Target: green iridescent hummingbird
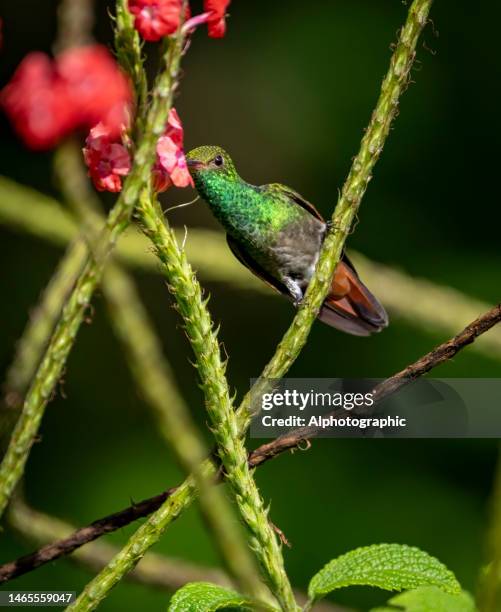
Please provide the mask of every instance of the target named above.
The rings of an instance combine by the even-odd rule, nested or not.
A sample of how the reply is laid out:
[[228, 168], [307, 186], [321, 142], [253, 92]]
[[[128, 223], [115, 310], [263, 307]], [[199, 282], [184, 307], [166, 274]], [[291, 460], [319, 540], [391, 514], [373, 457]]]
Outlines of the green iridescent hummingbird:
[[[218, 146], [201, 146], [189, 152], [186, 157], [188, 166], [198, 192], [207, 203], [226, 231], [229, 247], [238, 260], [252, 272], [288, 298], [297, 306], [301, 301], [314, 271], [327, 229], [327, 224], [314, 206], [289, 187], [276, 183], [258, 186], [247, 183], [239, 176], [229, 155]], [[347, 333], [364, 336], [377, 332], [388, 325], [388, 317], [383, 307], [362, 282], [348, 258], [344, 255], [334, 275], [330, 292], [324, 302], [319, 314], [319, 319], [328, 324]]]

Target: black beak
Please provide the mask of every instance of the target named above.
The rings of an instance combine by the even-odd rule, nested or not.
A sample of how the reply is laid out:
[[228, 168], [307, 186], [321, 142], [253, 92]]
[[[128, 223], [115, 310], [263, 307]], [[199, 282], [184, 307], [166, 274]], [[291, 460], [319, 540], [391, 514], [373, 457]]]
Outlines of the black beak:
[[199, 169], [205, 167], [205, 163], [198, 160], [188, 159], [187, 162], [188, 167], [194, 169]]

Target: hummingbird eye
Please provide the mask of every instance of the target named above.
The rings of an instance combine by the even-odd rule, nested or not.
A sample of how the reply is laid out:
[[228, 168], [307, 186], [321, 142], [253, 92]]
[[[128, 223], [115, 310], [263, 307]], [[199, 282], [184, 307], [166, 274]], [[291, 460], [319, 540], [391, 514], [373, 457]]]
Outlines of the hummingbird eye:
[[215, 165], [219, 167], [222, 166], [224, 161], [222, 155], [218, 154], [213, 160]]

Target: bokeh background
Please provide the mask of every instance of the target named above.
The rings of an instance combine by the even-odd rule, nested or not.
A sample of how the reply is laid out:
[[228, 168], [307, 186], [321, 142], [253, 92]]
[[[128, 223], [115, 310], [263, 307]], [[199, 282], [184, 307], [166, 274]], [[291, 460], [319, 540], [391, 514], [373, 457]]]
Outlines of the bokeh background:
[[[328, 216], [371, 113], [406, 6], [398, 0], [283, 2], [233, 0], [226, 39], [217, 42], [198, 31], [187, 56], [177, 106], [185, 126], [187, 149], [200, 144], [221, 144], [231, 153], [243, 177], [254, 183], [277, 181], [290, 184]], [[437, 2], [418, 53], [412, 85], [404, 96], [399, 115], [361, 207], [358, 225], [348, 244], [369, 257], [452, 287], [490, 303], [499, 302], [501, 210], [497, 190], [500, 62], [497, 38], [501, 8], [494, 2], [477, 3], [474, 11], [462, 11], [454, 2]], [[259, 469], [256, 476], [265, 498], [272, 501], [271, 516], [294, 545], [284, 553], [293, 584], [304, 589], [310, 576], [329, 559], [356, 546], [387, 541], [414, 544], [435, 555], [455, 571], [465, 588], [473, 591], [482, 556], [496, 444], [488, 440], [320, 440], [307, 452], [283, 456]], [[82, 328], [64, 378], [64, 391], [49, 405], [38, 442], [31, 453], [25, 480], [26, 499], [36, 508], [82, 525], [177, 483], [181, 475], [134, 386], [98, 294], [92, 324]], [[395, 318], [388, 330], [370, 340], [349, 337], [318, 323], [290, 376], [389, 376], [446, 337]], [[267, 361], [294, 314], [288, 303], [276, 297], [201, 280], [211, 297], [210, 308], [229, 357], [230, 384], [242, 395]], [[59, 248], [0, 226], [1, 261], [0, 274], [0, 368], [6, 370], [31, 309], [63, 253]], [[3, 84], [26, 53], [35, 49], [49, 51], [56, 32], [56, 1], [1, 1], [4, 37], [0, 69]], [[202, 427], [206, 424], [187, 345], [163, 282], [156, 274], [135, 272], [135, 279], [158, 329], [184, 395]], [[1, 117], [1, 174], [57, 197], [51, 170], [51, 154], [34, 154], [24, 149]], [[219, 562], [195, 506], [171, 527], [156, 548], [157, 552], [211, 565]], [[80, 590], [92, 575], [63, 559], [10, 583], [13, 588]], [[123, 582], [101, 606], [108, 611], [165, 609], [168, 594]], [[501, 361], [467, 350], [437, 372], [440, 376], [497, 377]], [[218, 228], [202, 202], [172, 213], [173, 224]], [[386, 600], [386, 594], [356, 587], [336, 594], [336, 601], [366, 608]], [[34, 548], [8, 532], [2, 535], [1, 561], [9, 560]], [[108, 44], [112, 39], [106, 1], [98, 2], [95, 38]], [[187, 192], [171, 190], [165, 198], [166, 206], [188, 200]], [[135, 523], [113, 535], [111, 541], [123, 544], [136, 527]]]

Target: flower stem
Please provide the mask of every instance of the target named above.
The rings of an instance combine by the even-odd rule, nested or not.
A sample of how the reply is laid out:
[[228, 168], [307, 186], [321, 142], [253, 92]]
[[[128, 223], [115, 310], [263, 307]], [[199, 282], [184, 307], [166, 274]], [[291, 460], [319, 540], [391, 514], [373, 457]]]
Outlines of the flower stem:
[[[148, 191], [143, 190], [136, 212], [145, 233], [151, 241], [161, 262], [163, 271], [185, 324], [186, 331], [194, 352], [208, 411], [228, 481], [235, 492], [240, 511], [252, 535], [252, 545], [263, 567], [271, 589], [285, 610], [297, 610], [289, 582], [285, 573], [281, 552], [267, 517], [265, 509], [247, 465], [247, 455], [244, 445], [239, 438], [225, 374], [225, 365], [221, 360], [218, 341], [198, 283], [184, 253], [177, 244], [174, 233], [164, 222], [161, 210], [157, 202], [150, 199]], [[193, 474], [181, 489], [176, 492], [173, 508], [177, 507], [177, 498], [191, 497], [201, 485], [201, 495], [207, 497], [206, 481], [215, 477], [216, 471], [212, 461], [201, 461], [205, 455], [197, 455], [189, 429], [182, 419], [174, 423], [172, 419], [163, 430], [171, 439], [180, 438], [178, 451], [183, 454], [185, 463], [197, 458], [197, 463], [190, 464]], [[139, 547], [125, 548], [115, 558], [112, 563], [90, 582], [74, 604], [68, 609], [82, 611], [92, 610], [105, 598], [109, 591], [140, 559], [135, 554]], [[139, 535], [143, 543], [151, 541], [152, 533], [148, 528]], [[242, 558], [240, 554], [231, 561], [240, 565]], [[163, 524], [160, 516], [155, 531]], [[171, 519], [170, 511], [165, 514], [167, 520]], [[218, 534], [224, 538], [224, 524], [223, 531]], [[231, 527], [231, 519], [226, 529]]]
[[197, 368], [206, 402], [206, 408], [210, 418], [219, 456], [224, 467], [226, 480], [232, 488], [243, 520], [251, 535], [251, 546], [258, 557], [269, 586], [284, 610], [297, 610], [291, 586], [285, 571], [281, 549], [267, 517], [267, 512], [247, 463], [247, 452], [239, 434], [236, 418], [225, 375], [226, 364], [221, 359], [219, 343], [198, 282], [183, 250], [179, 248], [173, 231], [165, 222], [159, 204], [144, 193], [135, 212], [146, 235], [150, 240], [161, 263], [161, 268], [185, 325], [185, 330], [195, 355]]
[[[262, 372], [261, 380], [282, 378], [296, 359], [306, 342], [313, 323], [329, 290], [334, 271], [343, 254], [344, 246], [368, 184], [372, 177], [372, 171], [380, 155], [397, 111], [400, 96], [408, 86], [410, 72], [415, 56], [416, 45], [420, 34], [427, 22], [432, 0], [414, 0], [408, 12], [406, 22], [400, 32], [399, 38], [390, 61], [390, 65], [381, 87], [381, 92], [367, 128], [362, 139], [359, 151], [353, 161], [332, 216], [331, 229], [326, 236], [315, 272], [310, 282], [304, 299], [292, 323], [283, 337], [274, 355]], [[238, 409], [239, 427], [245, 431], [248, 427], [254, 409], [251, 405], [249, 392]]]
[[117, 0], [116, 7], [115, 48], [117, 53], [117, 58], [124, 71], [128, 74], [132, 81], [135, 106], [135, 119], [133, 128], [134, 132], [133, 137], [137, 141], [140, 137], [144, 128], [145, 115], [148, 97], [148, 86], [146, 73], [144, 69], [144, 62], [142, 52], [142, 44], [134, 26], [132, 14], [129, 12], [127, 0]]
[[[111, 590], [142, 558], [148, 549], [159, 540], [164, 530], [165, 524], [176, 519], [195, 496], [196, 488], [194, 479], [190, 476], [184, 482], [172, 497], [168, 499], [156, 513], [154, 519], [146, 521], [133, 535], [127, 543], [104, 569], [88, 584], [75, 602], [67, 607], [67, 612], [94, 610]], [[211, 478], [216, 473], [212, 462], [206, 460], [202, 465], [202, 477]]]
[[4, 405], [0, 410], [0, 452], [7, 446], [10, 435], [18, 417], [23, 404], [23, 400], [30, 382], [36, 371], [62, 310], [64, 303], [74, 284], [77, 277], [83, 266], [87, 252], [83, 241], [76, 239], [70, 243], [55, 272], [43, 292], [38, 303], [30, 316], [21, 338], [17, 344], [16, 351], [12, 363], [7, 372], [4, 388]]
[[45, 408], [54, 391], [93, 293], [99, 283], [107, 256], [115, 245], [118, 238], [128, 224], [140, 191], [149, 180], [155, 156], [156, 141], [163, 131], [172, 100], [172, 94], [176, 80], [182, 52], [182, 44], [179, 38], [174, 38], [169, 49], [167, 67], [159, 76], [147, 117], [144, 133], [135, 153], [133, 167], [124, 184], [123, 190], [111, 212], [94, 251], [90, 256], [75, 286], [64, 307], [59, 321], [24, 402], [23, 410], [14, 430], [6, 453], [0, 466], [0, 515], [2, 514], [15, 487], [22, 475], [32, 445], [36, 437]]
[[[244, 592], [256, 598], [266, 600], [269, 594], [260, 579], [258, 570], [247, 546], [239, 525], [235, 522], [232, 509], [222, 489], [214, 486], [214, 479], [206, 480], [199, 472], [200, 465], [208, 455], [208, 451], [190, 416], [189, 410], [174, 381], [174, 377], [149, 318], [130, 277], [116, 262], [110, 262], [105, 270], [102, 284], [113, 327], [125, 350], [125, 355], [137, 386], [153, 411], [162, 435], [173, 449], [178, 461], [188, 474], [193, 473], [199, 490], [201, 508], [228, 569]], [[66, 199], [81, 219], [88, 244], [91, 250], [104, 220], [99, 211], [100, 205], [83, 171], [81, 155], [73, 142], [69, 142], [61, 148], [55, 158], [55, 168], [60, 186]]]
[[[208, 582], [232, 589], [238, 588], [235, 582], [224, 572], [218, 568], [192, 563], [182, 559], [149, 552], [132, 571], [127, 574], [127, 579], [140, 584], [172, 593], [189, 582]], [[51, 547], [52, 543], [71, 536], [77, 527], [57, 517], [49, 515], [29, 506], [19, 496], [15, 496], [9, 507], [8, 518], [9, 524], [23, 539], [47, 549]], [[96, 572], [104, 568], [120, 550], [117, 545], [101, 539], [76, 549], [66, 560], [75, 563], [87, 571]], [[315, 605], [319, 612], [348, 612], [348, 610], [323, 600]], [[0, 566], [0, 584], [7, 584], [2, 573], [8, 564], [19, 571], [20, 565], [25, 572], [39, 568], [36, 564], [30, 570], [18, 560]], [[297, 592], [296, 596], [299, 602], [304, 602], [308, 599], [305, 593]], [[22, 560], [26, 562], [26, 556]]]
[[[200, 505], [217, 547], [229, 571], [235, 578], [243, 592], [264, 601], [270, 597], [261, 581], [256, 567], [223, 490], [216, 486], [214, 477], [206, 478], [204, 472], [200, 472], [200, 466], [209, 453], [193, 422], [188, 409], [173, 380], [172, 372], [164, 358], [157, 339], [152, 330], [141, 302], [136, 299], [128, 277], [120, 268], [114, 267], [106, 270], [103, 286], [104, 292], [112, 318], [112, 324], [124, 347], [127, 359], [137, 385], [153, 410], [162, 435], [169, 444], [182, 467], [193, 476], [200, 494]], [[124, 303], [128, 304], [128, 308], [123, 308]]]
[[6, 374], [5, 389], [5, 401], [8, 406], [14, 408], [19, 406], [30, 382], [42, 357], [44, 349], [49, 339], [59, 317], [65, 301], [85, 261], [86, 251], [83, 240], [77, 239], [70, 243], [54, 274], [43, 291], [39, 302], [32, 313], [21, 338], [17, 345], [16, 352], [13, 361]]
[[[188, 582], [203, 581], [209, 581], [227, 588], [236, 588], [235, 584], [226, 573], [214, 567], [205, 567], [193, 564], [178, 558], [172, 558], [150, 552], [142, 560], [134, 570], [128, 574], [128, 578], [138, 583], [172, 592], [183, 586]], [[75, 531], [75, 526], [55, 517], [39, 511], [29, 506], [17, 496], [13, 497], [7, 516], [9, 524], [23, 539], [38, 545], [47, 545], [62, 538], [67, 537]], [[118, 546], [102, 539], [75, 550], [68, 559], [77, 563], [84, 568], [93, 572], [99, 571], [108, 564], [118, 551]]]
[[[186, 331], [195, 354], [208, 412], [212, 422], [220, 456], [228, 475], [228, 480], [234, 489], [244, 521], [254, 537], [253, 543], [272, 591], [286, 610], [296, 610], [297, 606], [283, 566], [283, 559], [274, 533], [268, 522], [264, 506], [248, 468], [246, 450], [238, 435], [235, 416], [225, 375], [225, 364], [222, 362], [216, 333], [202, 297], [202, 292], [183, 251], [179, 249], [173, 231], [165, 224], [160, 206], [150, 198], [149, 190], [144, 189], [141, 195], [137, 213], [146, 234], [154, 245], [180, 312], [184, 320]], [[135, 71], [143, 69], [140, 47], [136, 43], [138, 37], [125, 19], [117, 20], [116, 41], [119, 59], [125, 57], [123, 67], [128, 70], [137, 86], [140, 82], [135, 76]], [[89, 585], [70, 609], [89, 610], [103, 598], [112, 583], [103, 571]], [[211, 472], [210, 461], [197, 467], [192, 464], [194, 482], [205, 489], [206, 474]], [[125, 10], [124, 0], [118, 0], [118, 11]], [[126, 57], [120, 50], [121, 45], [130, 51]], [[182, 12], [186, 11], [187, 3], [183, 3]]]
[[[334, 220], [333, 228], [326, 240], [314, 278], [310, 284], [305, 300], [275, 354], [262, 374], [268, 377], [282, 377], [298, 355], [305, 343], [311, 326], [326, 293], [336, 265], [339, 260], [350, 225], [353, 220], [368, 182], [374, 165], [382, 149], [397, 108], [399, 97], [407, 85], [409, 72], [413, 62], [417, 40], [427, 21], [431, 0], [414, 0], [390, 62], [390, 67], [382, 86], [381, 93], [368, 129], [362, 141], [360, 150], [353, 163], [333, 216]], [[126, 545], [102, 573], [100, 585], [109, 580], [109, 589], [126, 573], [131, 570], [151, 546], [159, 539], [166, 528], [196, 497], [196, 489], [193, 478], [189, 477], [131, 537]], [[248, 394], [238, 409], [238, 435], [244, 436], [249, 421], [250, 405]], [[209, 476], [213, 469], [212, 463], [206, 459], [203, 464], [203, 469]], [[153, 223], [149, 231], [155, 231]], [[172, 230], [166, 228], [167, 233], [171, 234]]]

